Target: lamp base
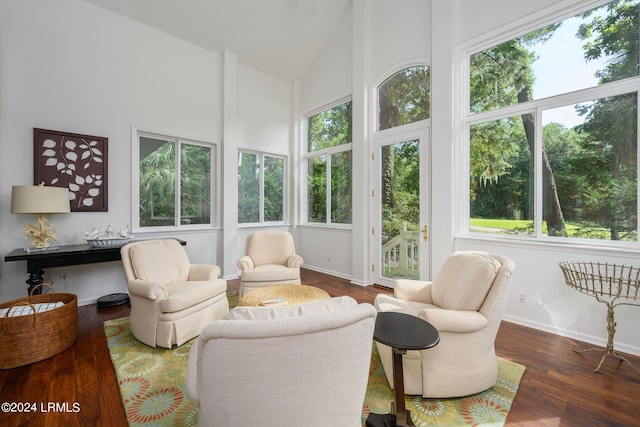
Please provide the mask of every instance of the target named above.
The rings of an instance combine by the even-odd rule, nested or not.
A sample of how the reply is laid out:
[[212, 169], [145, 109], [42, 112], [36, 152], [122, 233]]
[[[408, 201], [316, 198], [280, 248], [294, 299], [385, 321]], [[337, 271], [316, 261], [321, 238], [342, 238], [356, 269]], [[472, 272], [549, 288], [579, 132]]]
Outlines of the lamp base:
[[48, 248], [50, 245], [49, 240], [57, 241], [58, 239], [57, 235], [60, 231], [52, 225], [47, 224], [48, 221], [44, 215], [40, 213], [37, 226], [30, 224], [25, 225], [24, 235], [29, 238], [29, 244], [38, 248]]

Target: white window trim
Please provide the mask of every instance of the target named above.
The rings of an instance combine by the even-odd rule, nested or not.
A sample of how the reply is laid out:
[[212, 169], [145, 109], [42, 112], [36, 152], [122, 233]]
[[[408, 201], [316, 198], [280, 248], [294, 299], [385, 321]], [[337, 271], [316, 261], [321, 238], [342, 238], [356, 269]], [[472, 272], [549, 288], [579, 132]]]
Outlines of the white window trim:
[[[132, 175], [131, 194], [131, 216], [132, 232], [138, 234], [165, 234], [187, 231], [208, 230], [219, 228], [221, 186], [220, 169], [219, 142], [197, 137], [189, 137], [178, 133], [131, 126], [131, 160]], [[167, 138], [178, 142], [210, 147], [212, 156], [211, 163], [212, 169], [210, 195], [211, 193], [210, 224], [187, 224], [170, 226], [150, 227], [140, 227], [140, 221], [139, 212], [140, 208], [139, 199], [139, 140], [141, 136], [156, 138]], [[179, 209], [179, 200], [176, 205]]]
[[[238, 154], [243, 153], [255, 154], [260, 156], [260, 203], [259, 222], [242, 223], [238, 222], [238, 228], [253, 228], [263, 226], [270, 226], [285, 225], [290, 222], [290, 200], [289, 157], [287, 154], [268, 151], [257, 150], [253, 148], [238, 147]], [[283, 220], [279, 221], [264, 221], [264, 156], [283, 159]]]
[[[457, 49], [461, 73], [457, 80], [460, 84], [461, 103], [458, 109], [460, 120], [459, 134], [460, 150], [458, 180], [460, 184], [458, 218], [454, 221], [457, 225], [456, 239], [486, 240], [506, 243], [511, 242], [532, 245], [547, 245], [554, 247], [584, 248], [589, 249], [640, 252], [640, 215], [638, 215], [638, 242], [628, 242], [579, 238], [571, 238], [543, 235], [541, 231], [542, 211], [541, 159], [536, 155], [534, 159], [534, 183], [536, 190], [534, 197], [534, 234], [530, 236], [489, 235], [470, 231], [470, 222], [469, 129], [473, 124], [526, 113], [534, 113], [538, 118], [543, 110], [590, 101], [600, 98], [636, 92], [638, 99], [638, 138], [640, 139], [640, 76], [530, 101], [494, 110], [470, 114], [470, 90], [469, 71], [470, 57], [475, 53], [535, 30], [611, 2], [613, 0], [603, 0], [583, 1], [577, 0], [566, 5], [555, 5], [475, 39], [459, 45]], [[542, 143], [541, 122], [536, 119], [536, 154], [540, 149]], [[640, 213], [640, 163], [638, 169], [638, 202], [637, 212]], [[640, 162], [640, 140], [635, 154]]]

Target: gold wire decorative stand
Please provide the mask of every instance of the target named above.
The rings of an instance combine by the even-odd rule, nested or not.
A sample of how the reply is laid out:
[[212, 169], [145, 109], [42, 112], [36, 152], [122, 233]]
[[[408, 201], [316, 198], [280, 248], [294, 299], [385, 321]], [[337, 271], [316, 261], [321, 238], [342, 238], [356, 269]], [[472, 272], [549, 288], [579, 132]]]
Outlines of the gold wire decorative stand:
[[608, 337], [606, 349], [594, 347], [582, 350], [573, 350], [578, 353], [590, 351], [601, 351], [605, 352], [594, 372], [598, 372], [607, 356], [612, 355], [627, 363], [640, 374], [640, 370], [629, 361], [614, 350], [614, 340], [616, 323], [614, 316], [614, 311], [617, 306], [624, 305], [640, 305], [640, 269], [636, 267], [603, 263], [569, 261], [560, 263], [567, 285], [582, 293], [593, 296], [597, 301], [607, 305], [607, 325]]

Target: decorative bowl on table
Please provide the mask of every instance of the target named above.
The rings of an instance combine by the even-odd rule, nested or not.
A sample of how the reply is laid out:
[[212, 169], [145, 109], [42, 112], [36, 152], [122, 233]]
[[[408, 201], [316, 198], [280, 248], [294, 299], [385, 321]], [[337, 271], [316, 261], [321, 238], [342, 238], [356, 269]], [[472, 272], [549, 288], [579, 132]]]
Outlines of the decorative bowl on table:
[[93, 247], [118, 247], [123, 246], [129, 242], [133, 236], [128, 237], [118, 238], [104, 238], [86, 239], [87, 243]]
[[110, 224], [104, 229], [100, 229], [94, 228], [89, 231], [85, 230], [85, 239], [90, 246], [95, 247], [121, 247], [128, 243], [134, 236], [130, 234], [130, 230], [128, 225], [122, 228], [117, 233]]

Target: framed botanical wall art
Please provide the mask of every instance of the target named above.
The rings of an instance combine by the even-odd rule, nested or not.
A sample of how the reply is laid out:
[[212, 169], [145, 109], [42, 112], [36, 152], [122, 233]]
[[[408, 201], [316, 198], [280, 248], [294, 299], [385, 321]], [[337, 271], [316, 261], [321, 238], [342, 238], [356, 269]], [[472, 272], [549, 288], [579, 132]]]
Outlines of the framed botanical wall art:
[[34, 185], [43, 183], [49, 186], [55, 186], [69, 188], [72, 212], [108, 212], [108, 138], [102, 137], [34, 128]]

